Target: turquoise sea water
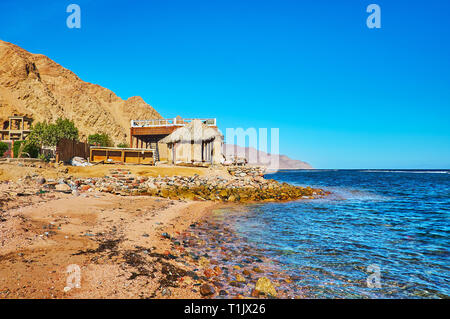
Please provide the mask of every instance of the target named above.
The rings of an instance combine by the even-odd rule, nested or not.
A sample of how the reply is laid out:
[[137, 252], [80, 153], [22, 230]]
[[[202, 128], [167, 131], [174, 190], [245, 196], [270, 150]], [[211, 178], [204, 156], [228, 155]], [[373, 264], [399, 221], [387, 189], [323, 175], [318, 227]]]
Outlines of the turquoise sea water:
[[[450, 291], [450, 171], [362, 170], [305, 170], [299, 171], [282, 171], [265, 177], [298, 185], [306, 185], [324, 188], [334, 193], [325, 199], [258, 205], [252, 205], [240, 214], [234, 215], [237, 233], [250, 243], [260, 248], [284, 270], [296, 276], [296, 285], [312, 298], [449, 298]], [[372, 275], [370, 282], [376, 283], [374, 270], [380, 269], [380, 288], [367, 286], [367, 278]]]

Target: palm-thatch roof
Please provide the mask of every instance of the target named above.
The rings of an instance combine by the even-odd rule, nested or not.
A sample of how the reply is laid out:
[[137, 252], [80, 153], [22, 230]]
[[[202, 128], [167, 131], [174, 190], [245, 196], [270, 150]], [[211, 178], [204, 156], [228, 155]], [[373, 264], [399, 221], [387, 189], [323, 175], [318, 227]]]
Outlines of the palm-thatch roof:
[[192, 141], [196, 143], [210, 141], [216, 138], [223, 139], [223, 136], [218, 129], [205, 125], [202, 121], [198, 120], [192, 120], [190, 123], [183, 127], [179, 128], [163, 139], [162, 138], [161, 142], [169, 144], [179, 142], [192, 142]]

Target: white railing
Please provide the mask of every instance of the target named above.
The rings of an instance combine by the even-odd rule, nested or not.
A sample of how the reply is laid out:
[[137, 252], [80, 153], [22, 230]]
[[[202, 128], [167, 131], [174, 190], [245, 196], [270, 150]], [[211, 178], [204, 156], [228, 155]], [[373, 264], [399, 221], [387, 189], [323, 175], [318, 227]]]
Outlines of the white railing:
[[195, 120], [199, 120], [203, 122], [205, 124], [209, 126], [217, 126], [216, 123], [216, 118], [204, 119], [180, 119], [175, 118], [171, 119], [163, 119], [141, 120], [131, 120], [131, 127], [155, 127], [178, 126], [183, 126], [190, 123], [191, 121]]

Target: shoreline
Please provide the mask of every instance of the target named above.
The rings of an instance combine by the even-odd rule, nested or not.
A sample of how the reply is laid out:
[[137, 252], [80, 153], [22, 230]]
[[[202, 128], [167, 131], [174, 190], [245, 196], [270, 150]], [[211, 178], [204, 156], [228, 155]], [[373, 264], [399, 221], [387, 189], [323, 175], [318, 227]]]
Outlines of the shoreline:
[[[39, 201], [23, 208], [14, 208], [2, 213], [0, 251], [0, 298], [55, 298], [59, 299], [74, 298], [200, 298], [200, 294], [193, 293], [190, 287], [179, 286], [179, 278], [186, 277], [186, 272], [192, 272], [196, 265], [187, 262], [180, 257], [180, 251], [175, 249], [163, 234], [180, 234], [192, 224], [211, 212], [219, 204], [211, 202], [196, 202], [176, 201], [145, 196], [133, 197], [124, 197], [106, 194], [94, 194], [84, 197], [76, 197], [64, 194], [47, 202]], [[69, 274], [65, 271], [69, 265], [79, 265], [81, 272], [81, 288], [75, 288], [64, 292]], [[177, 272], [184, 275], [176, 278], [170, 274]], [[16, 284], [20, 278], [20, 287]]]
[[[15, 166], [16, 170], [4, 170], [11, 165], [0, 166], [0, 176], [8, 179], [0, 183], [0, 298], [178, 298], [182, 299], [225, 298], [292, 297], [292, 295], [271, 293], [275, 288], [269, 278], [278, 278], [264, 258], [251, 255], [251, 249], [241, 242], [237, 243], [235, 235], [225, 224], [220, 225], [209, 218], [215, 209], [239, 207], [252, 203], [281, 202], [293, 199], [306, 190], [311, 196], [316, 189], [295, 187], [264, 179], [259, 168], [236, 168], [232, 171], [212, 169], [183, 169], [180, 177], [178, 168], [165, 167], [163, 172], [173, 174], [160, 178], [158, 168], [102, 166], [93, 169], [30, 164], [26, 166]], [[80, 288], [73, 288], [73, 274], [67, 272], [69, 266], [78, 268], [81, 276]], [[235, 256], [247, 256], [258, 261], [254, 266], [247, 269], [246, 260], [238, 261]], [[255, 190], [266, 196], [266, 200], [253, 201]], [[276, 285], [293, 282], [289, 277], [282, 275]], [[244, 285], [253, 288], [242, 295], [236, 291]], [[251, 196], [244, 200], [229, 200], [234, 196]], [[266, 280], [264, 288], [259, 281], [261, 277]], [[86, 177], [86, 171], [95, 177]], [[218, 242], [224, 244], [217, 249]], [[149, 197], [149, 189], [154, 191]]]

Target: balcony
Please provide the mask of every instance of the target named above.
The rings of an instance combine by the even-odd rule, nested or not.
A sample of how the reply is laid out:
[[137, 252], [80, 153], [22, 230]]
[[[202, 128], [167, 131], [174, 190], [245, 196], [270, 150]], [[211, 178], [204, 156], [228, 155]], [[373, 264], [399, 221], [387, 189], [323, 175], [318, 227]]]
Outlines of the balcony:
[[202, 121], [205, 125], [212, 126], [216, 127], [216, 118], [204, 119], [187, 119], [174, 118], [170, 119], [163, 119], [141, 120], [131, 120], [131, 128], [152, 127], [161, 127], [180, 126], [184, 126], [188, 124], [194, 120], [198, 120]]

